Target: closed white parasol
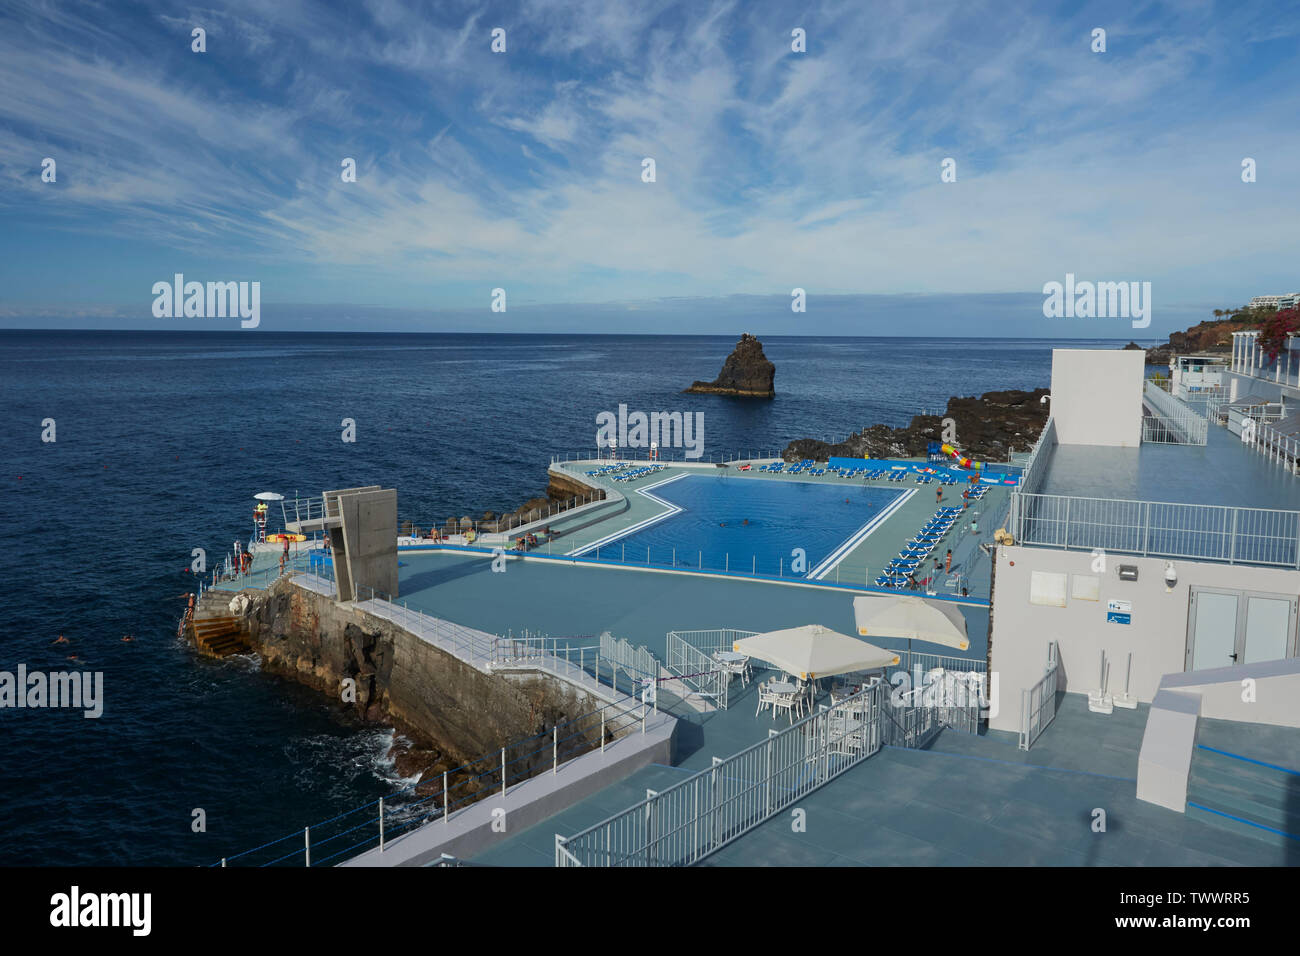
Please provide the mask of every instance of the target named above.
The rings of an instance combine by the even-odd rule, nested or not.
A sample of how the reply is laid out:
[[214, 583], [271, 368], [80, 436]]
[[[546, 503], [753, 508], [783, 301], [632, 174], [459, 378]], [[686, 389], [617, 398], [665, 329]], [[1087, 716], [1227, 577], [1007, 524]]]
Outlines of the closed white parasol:
[[934, 601], [915, 596], [867, 595], [853, 598], [856, 625], [860, 636], [884, 637], [923, 641], [964, 650], [969, 648], [965, 618], [958, 607], [948, 602]]

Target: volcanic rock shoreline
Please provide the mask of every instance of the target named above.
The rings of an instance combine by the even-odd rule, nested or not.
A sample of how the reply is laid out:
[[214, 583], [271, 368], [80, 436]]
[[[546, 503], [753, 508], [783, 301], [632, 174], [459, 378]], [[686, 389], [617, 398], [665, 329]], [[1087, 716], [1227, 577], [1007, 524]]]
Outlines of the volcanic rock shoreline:
[[873, 425], [837, 444], [811, 439], [798, 439], [790, 443], [782, 453], [783, 461], [792, 462], [808, 459], [825, 462], [829, 457], [913, 458], [926, 456], [929, 442], [940, 442], [944, 433], [944, 418], [955, 420], [955, 445], [963, 454], [980, 461], [1005, 462], [1012, 451], [1031, 451], [1048, 418], [1051, 406], [1041, 401], [1049, 389], [1042, 388], [1031, 391], [1012, 390], [988, 392], [978, 397], [952, 397], [943, 415], [918, 415], [904, 428], [894, 428], [881, 424]]

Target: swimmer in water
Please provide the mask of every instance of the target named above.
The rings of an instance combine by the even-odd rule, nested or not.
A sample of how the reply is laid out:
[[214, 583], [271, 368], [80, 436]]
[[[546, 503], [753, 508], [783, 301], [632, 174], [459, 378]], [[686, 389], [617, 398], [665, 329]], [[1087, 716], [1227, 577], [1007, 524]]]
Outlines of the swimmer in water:
[[748, 519], [744, 519], [742, 523], [747, 526], [749, 523]]
[[719, 522], [719, 527], [725, 527], [727, 523], [723, 522]]
[[124, 635], [121, 639], [122, 642], [132, 642], [134, 639], [132, 635]]
[[65, 644], [70, 642], [64, 635], [60, 634], [59, 637], [51, 644]]

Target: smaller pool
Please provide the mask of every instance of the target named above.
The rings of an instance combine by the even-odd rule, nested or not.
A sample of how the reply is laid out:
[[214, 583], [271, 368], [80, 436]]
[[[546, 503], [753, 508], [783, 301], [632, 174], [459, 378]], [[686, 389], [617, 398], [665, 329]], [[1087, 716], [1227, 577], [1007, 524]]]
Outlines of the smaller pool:
[[[586, 556], [643, 564], [739, 571], [786, 576], [816, 574], [823, 563], [837, 558], [848, 543], [871, 533], [909, 490], [866, 486], [836, 485], [691, 474], [640, 491], [679, 510], [643, 528], [612, 536], [577, 553]], [[791, 567], [803, 550], [802, 566]]]

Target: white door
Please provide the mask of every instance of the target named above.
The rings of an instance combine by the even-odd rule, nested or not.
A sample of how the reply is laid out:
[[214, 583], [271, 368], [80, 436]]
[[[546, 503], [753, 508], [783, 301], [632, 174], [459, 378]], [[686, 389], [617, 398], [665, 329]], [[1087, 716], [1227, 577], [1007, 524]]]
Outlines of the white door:
[[1247, 595], [1245, 611], [1244, 644], [1241, 656], [1241, 663], [1276, 660], [1287, 656], [1292, 634], [1296, 602], [1288, 598]]
[[1200, 670], [1232, 666], [1238, 663], [1236, 650], [1237, 636], [1238, 595], [1192, 588], [1191, 659], [1189, 670]]

